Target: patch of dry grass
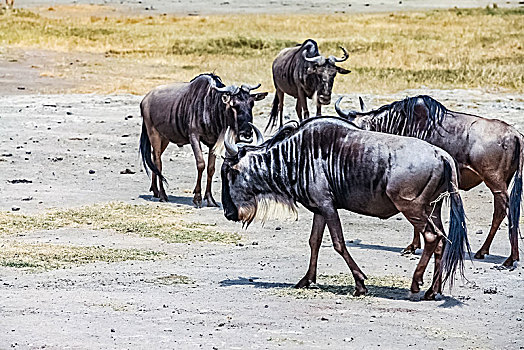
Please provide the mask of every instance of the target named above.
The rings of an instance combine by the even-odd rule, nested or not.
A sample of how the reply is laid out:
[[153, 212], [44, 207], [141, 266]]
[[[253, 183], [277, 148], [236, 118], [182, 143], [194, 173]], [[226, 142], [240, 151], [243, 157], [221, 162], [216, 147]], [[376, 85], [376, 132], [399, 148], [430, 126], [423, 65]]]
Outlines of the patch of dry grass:
[[[280, 296], [290, 296], [299, 299], [310, 299], [332, 297], [348, 296], [352, 298], [354, 291], [354, 279], [347, 274], [342, 273], [337, 275], [321, 275], [317, 277], [317, 284], [309, 288], [296, 289], [294, 288], [284, 288], [276, 290], [276, 294]], [[365, 283], [368, 290], [366, 297], [377, 297], [393, 299], [394, 298], [403, 298], [407, 297], [411, 280], [406, 277], [394, 275], [385, 275], [383, 276], [369, 276]]]
[[8, 241], [4, 241], [0, 246], [0, 266], [26, 269], [31, 270], [45, 270], [70, 267], [89, 263], [100, 262], [117, 262], [131, 260], [154, 260], [165, 258], [166, 253], [146, 250], [130, 249], [113, 249], [101, 247], [89, 246], [85, 247], [64, 245], [48, 244], [34, 244]]
[[134, 205], [116, 202], [105, 204], [97, 204], [78, 208], [54, 210], [43, 214], [29, 215], [24, 215], [7, 212], [0, 213], [0, 234], [10, 234], [41, 230], [52, 230], [62, 228], [88, 228], [98, 230], [112, 230], [122, 233], [133, 233], [147, 237], [156, 237], [171, 243], [180, 243], [202, 241], [212, 242], [233, 243], [237, 242], [240, 237], [237, 233], [222, 232], [217, 230], [214, 225], [186, 221], [182, 219], [184, 214], [188, 214], [191, 210], [175, 208], [169, 206], [152, 204]]
[[47, 69], [45, 73], [70, 79], [78, 83], [77, 92], [129, 92], [143, 94], [154, 86], [170, 81], [187, 81], [200, 72], [215, 71], [228, 82], [263, 83], [263, 89], [272, 90], [271, 63], [279, 50], [308, 38], [317, 39], [322, 53], [340, 55], [339, 44], [344, 46], [350, 51], [350, 60], [340, 65], [353, 70], [349, 75], [338, 77], [334, 87], [337, 92], [388, 92], [424, 86], [435, 88], [482, 88], [524, 91], [523, 9], [459, 9], [419, 12], [349, 15], [269, 15], [197, 16], [125, 16], [108, 7], [96, 6], [79, 6], [75, 7], [56, 7], [51, 11], [47, 8], [36, 11], [18, 10], [0, 17], [0, 42], [3, 47], [13, 50], [38, 49], [63, 53]]

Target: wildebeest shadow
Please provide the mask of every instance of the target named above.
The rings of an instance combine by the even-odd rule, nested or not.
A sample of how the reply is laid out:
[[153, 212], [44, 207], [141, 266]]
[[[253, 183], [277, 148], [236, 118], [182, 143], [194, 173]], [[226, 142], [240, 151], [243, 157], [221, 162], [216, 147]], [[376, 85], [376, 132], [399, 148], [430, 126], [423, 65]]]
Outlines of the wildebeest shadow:
[[[191, 197], [187, 197], [168, 195], [168, 203], [170, 203], [188, 206], [192, 207], [196, 207], [193, 202], [193, 198]], [[159, 202], [158, 198], [153, 197], [153, 195], [139, 195], [139, 198], [152, 202]], [[207, 205], [207, 201], [203, 201], [203, 206]], [[217, 208], [220, 208], [222, 203], [218, 202], [216, 203], [220, 206]]]
[[392, 252], [399, 253], [399, 254], [402, 252], [403, 248], [399, 247], [393, 247], [380, 245], [372, 244], [365, 244], [361, 243], [358, 239], [353, 241], [346, 241], [346, 246], [350, 248], [350, 249], [354, 248], [372, 250], [379, 250]]
[[[249, 278], [239, 277], [236, 279], [229, 279], [221, 281], [219, 283], [221, 287], [226, 287], [244, 285], [250, 285], [260, 289], [273, 289], [278, 292], [292, 296], [300, 297], [300, 294], [305, 294], [309, 292], [324, 294], [329, 295], [352, 296], [354, 292], [354, 286], [352, 285], [316, 284], [308, 288], [300, 289], [295, 289], [294, 284], [257, 281], [260, 278], [254, 277]], [[371, 283], [365, 283], [368, 290], [367, 296], [395, 300], [409, 300], [409, 291], [407, 288], [384, 286]]]

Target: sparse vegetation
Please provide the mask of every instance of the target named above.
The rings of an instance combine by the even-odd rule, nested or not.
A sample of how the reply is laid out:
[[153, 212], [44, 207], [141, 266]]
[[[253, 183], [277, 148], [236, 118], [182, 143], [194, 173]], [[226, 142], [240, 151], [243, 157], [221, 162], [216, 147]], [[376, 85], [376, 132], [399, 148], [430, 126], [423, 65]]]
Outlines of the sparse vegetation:
[[0, 16], [0, 42], [5, 51], [4, 55], [15, 56], [26, 49], [50, 50], [61, 54], [39, 69], [43, 75], [67, 78], [77, 83], [76, 92], [120, 92], [145, 93], [153, 86], [170, 81], [186, 81], [202, 71], [215, 71], [225, 78], [227, 83], [235, 82], [262, 83], [264, 89], [272, 89], [271, 62], [279, 50], [310, 37], [318, 40], [322, 53], [340, 55], [339, 45], [344, 45], [350, 52], [350, 59], [342, 65], [351, 69], [352, 73], [338, 78], [334, 89], [339, 92], [361, 91], [372, 92], [383, 92], [428, 86], [435, 88], [482, 88], [524, 91], [524, 51], [522, 45], [524, 41], [524, 9], [514, 8], [457, 9], [419, 12], [349, 15], [248, 15], [192, 17], [163, 16], [125, 16], [106, 6], [57, 6], [33, 11], [18, 10]]
[[214, 225], [208, 224], [189, 222], [182, 219], [183, 215], [190, 212], [186, 209], [179, 209], [161, 205], [134, 205], [116, 202], [107, 204], [98, 204], [77, 208], [56, 210], [41, 214], [31, 215], [12, 214], [8, 212], [0, 213], [0, 235], [42, 230], [50, 230], [62, 228], [90, 228], [96, 230], [112, 230], [122, 233], [132, 233], [148, 237], [156, 237], [171, 243], [181, 243], [199, 241], [233, 243], [240, 238], [239, 234], [217, 231]]
[[165, 258], [165, 253], [146, 250], [130, 249], [113, 249], [101, 247], [89, 246], [84, 247], [52, 244], [36, 244], [7, 241], [3, 241], [0, 245], [0, 266], [25, 269], [30, 270], [45, 270], [68, 267], [97, 262], [116, 262], [130, 260], [155, 260]]
[[[354, 289], [354, 282], [351, 276], [343, 273], [336, 275], [321, 275], [317, 277], [317, 284], [309, 288], [300, 289], [288, 288], [276, 289], [275, 294], [282, 296], [290, 296], [299, 299], [309, 299], [346, 296], [352, 296]], [[402, 298], [407, 297], [411, 280], [407, 277], [392, 275], [387, 275], [383, 276], [369, 276], [365, 283], [368, 290], [367, 296], [372, 297], [378, 297], [391, 299], [394, 298]]]

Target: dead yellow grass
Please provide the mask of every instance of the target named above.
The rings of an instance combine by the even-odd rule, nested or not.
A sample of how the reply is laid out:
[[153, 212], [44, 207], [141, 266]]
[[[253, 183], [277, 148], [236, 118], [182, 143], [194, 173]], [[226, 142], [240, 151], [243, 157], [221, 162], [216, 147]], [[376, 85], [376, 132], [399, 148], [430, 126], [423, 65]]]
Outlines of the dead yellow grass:
[[54, 230], [62, 228], [88, 228], [96, 230], [113, 230], [120, 233], [133, 233], [147, 237], [156, 237], [171, 243], [180, 243], [202, 241], [212, 242], [233, 243], [237, 242], [240, 237], [238, 234], [218, 231], [214, 225], [190, 222], [183, 218], [191, 210], [173, 208], [168, 205], [134, 205], [117, 202], [105, 204], [98, 204], [77, 208], [55, 210], [41, 214], [29, 215], [14, 214], [9, 212], [0, 213], [0, 235], [45, 230]]
[[43, 49], [61, 53], [62, 60], [57, 60], [47, 74], [70, 79], [78, 83], [77, 92], [129, 92], [143, 94], [154, 86], [170, 81], [187, 81], [200, 72], [215, 71], [228, 82], [263, 83], [263, 89], [272, 90], [271, 63], [276, 54], [283, 48], [308, 38], [317, 39], [324, 54], [340, 54], [339, 45], [345, 46], [350, 51], [350, 59], [341, 65], [352, 70], [351, 74], [337, 78], [334, 89], [339, 92], [361, 91], [372, 92], [388, 92], [424, 86], [435, 88], [482, 88], [524, 91], [523, 9], [484, 9], [353, 15], [248, 15], [189, 17], [161, 16], [125, 16], [108, 7], [94, 6], [62, 7], [31, 12], [20, 10], [0, 17], [0, 44], [12, 50]]
[[44, 270], [68, 267], [97, 262], [116, 262], [130, 260], [153, 260], [165, 258], [166, 254], [162, 252], [149, 251], [134, 249], [113, 249], [101, 247], [89, 246], [82, 247], [78, 246], [47, 244], [36, 244], [8, 241], [4, 241], [0, 246], [0, 266], [26, 269], [33, 270]]

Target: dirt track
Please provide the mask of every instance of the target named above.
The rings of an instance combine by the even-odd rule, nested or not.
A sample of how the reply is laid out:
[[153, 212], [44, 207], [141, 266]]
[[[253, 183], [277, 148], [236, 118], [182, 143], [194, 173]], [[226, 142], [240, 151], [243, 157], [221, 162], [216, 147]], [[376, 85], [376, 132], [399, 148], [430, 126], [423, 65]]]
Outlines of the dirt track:
[[[156, 239], [104, 231], [66, 229], [36, 232], [7, 238], [19, 241], [149, 249], [168, 252], [171, 259], [150, 262], [95, 263], [73, 268], [34, 273], [4, 267], [0, 268], [2, 301], [0, 305], [0, 347], [47, 348], [251, 348], [401, 348], [433, 349], [470, 348], [517, 349], [523, 345], [524, 268], [520, 265], [512, 271], [495, 269], [510, 251], [505, 223], [494, 242], [491, 255], [485, 260], [467, 264], [468, 283], [458, 282], [452, 292], [446, 291], [443, 300], [432, 302], [415, 302], [407, 300], [408, 283], [419, 257], [401, 257], [399, 251], [411, 240], [411, 227], [404, 218], [396, 217], [384, 221], [344, 212], [342, 217], [348, 249], [368, 277], [373, 296], [353, 299], [344, 287], [353, 284], [343, 260], [335, 253], [327, 237], [322, 247], [319, 264], [319, 285], [333, 285], [327, 290], [296, 292], [290, 287], [305, 274], [309, 255], [308, 238], [312, 215], [301, 209], [298, 221], [271, 222], [263, 226], [254, 223], [247, 231], [225, 220], [219, 208], [192, 209], [187, 219], [216, 223], [218, 229], [242, 233], [241, 245], [204, 243], [168, 244]], [[138, 109], [139, 96], [60, 95], [7, 95], [0, 98], [0, 154], [13, 154], [0, 160], [0, 209], [7, 211], [17, 205], [22, 213], [35, 213], [54, 207], [66, 207], [119, 200], [139, 204], [151, 201], [148, 179], [141, 169], [137, 153], [137, 145], [141, 122]], [[428, 93], [454, 109], [504, 119], [524, 131], [524, 96], [512, 94], [490, 94], [474, 90], [437, 91], [404, 91], [393, 96], [363, 96], [370, 107], [420, 92]], [[164, 171], [170, 182], [168, 206], [191, 208], [191, 191], [194, 185], [195, 167], [190, 148], [170, 145], [164, 155]], [[470, 241], [474, 250], [479, 248], [489, 227], [492, 197], [483, 185], [463, 195], [469, 220]], [[255, 107], [255, 123], [261, 127], [265, 124], [272, 95]], [[171, 284], [158, 282], [172, 274], [190, 277], [194, 284]], [[217, 175], [214, 190], [216, 200], [220, 199], [220, 183]], [[29, 179], [30, 184], [9, 184], [11, 179]], [[286, 99], [288, 115], [293, 112], [292, 99]], [[119, 174], [128, 167], [137, 174]], [[400, 281], [400, 287], [388, 288], [394, 281]], [[357, 96], [351, 95], [345, 100], [354, 102]], [[480, 228], [485, 234], [474, 234]]]

